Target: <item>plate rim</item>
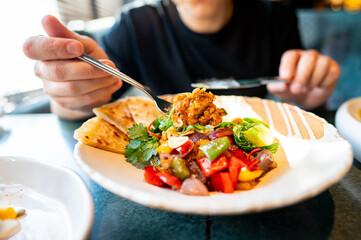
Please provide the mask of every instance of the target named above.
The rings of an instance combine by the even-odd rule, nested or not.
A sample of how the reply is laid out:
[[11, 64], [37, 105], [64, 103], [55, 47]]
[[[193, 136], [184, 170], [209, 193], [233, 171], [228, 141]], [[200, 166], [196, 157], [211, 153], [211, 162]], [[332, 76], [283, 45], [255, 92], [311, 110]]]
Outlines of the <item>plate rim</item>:
[[[110, 179], [108, 179], [103, 175], [98, 172], [94, 173], [92, 169], [83, 162], [79, 154], [81, 147], [84, 146], [101, 151], [105, 150], [98, 149], [80, 142], [77, 142], [74, 150], [74, 154], [76, 161], [82, 170], [95, 182], [107, 190], [119, 196], [142, 205], [155, 209], [164, 210], [172, 212], [187, 214], [204, 215], [216, 216], [217, 215], [239, 215], [267, 211], [292, 205], [313, 197], [328, 189], [331, 186], [340, 181], [345, 176], [352, 166], [353, 158], [352, 151], [345, 162], [343, 169], [338, 172], [337, 176], [313, 189], [306, 194], [300, 194], [296, 197], [292, 197], [286, 201], [284, 199], [281, 201], [272, 202], [268, 204], [260, 206], [256, 205], [252, 207], [254, 208], [225, 210], [220, 211], [219, 209], [207, 211], [200, 209], [195, 210], [194, 208], [181, 209], [181, 210], [172, 204], [166, 204], [155, 201], [151, 202], [142, 200], [142, 197], [133, 197], [137, 194], [125, 194], [130, 191], [123, 190], [119, 193], [119, 187], [115, 190], [111, 188], [109, 183], [121, 186], [121, 189], [129, 187], [120, 184]], [[199, 198], [204, 198], [204, 196], [198, 197], [197, 196], [181, 195], [183, 196]], [[133, 189], [133, 192], [138, 192], [144, 194], [144, 191]], [[351, 145], [345, 140], [345, 141], [351, 150]], [[104, 178], [107, 179], [107, 183], [104, 183]], [[147, 192], [145, 195], [149, 195]]]

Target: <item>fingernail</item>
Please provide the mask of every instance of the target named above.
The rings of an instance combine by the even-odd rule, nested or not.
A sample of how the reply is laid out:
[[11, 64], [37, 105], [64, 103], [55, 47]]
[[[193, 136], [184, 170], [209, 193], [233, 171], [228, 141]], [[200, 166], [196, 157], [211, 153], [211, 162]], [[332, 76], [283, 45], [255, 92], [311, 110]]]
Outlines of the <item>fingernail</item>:
[[71, 43], [70, 42], [67, 46], [67, 50], [69, 54], [76, 55], [80, 54], [82, 50], [80, 46], [78, 46], [80, 45], [74, 42]]
[[296, 82], [292, 84], [291, 85], [291, 92], [295, 93], [293, 94], [298, 94], [302, 92], [304, 88], [303, 84], [299, 83], [300, 82]]

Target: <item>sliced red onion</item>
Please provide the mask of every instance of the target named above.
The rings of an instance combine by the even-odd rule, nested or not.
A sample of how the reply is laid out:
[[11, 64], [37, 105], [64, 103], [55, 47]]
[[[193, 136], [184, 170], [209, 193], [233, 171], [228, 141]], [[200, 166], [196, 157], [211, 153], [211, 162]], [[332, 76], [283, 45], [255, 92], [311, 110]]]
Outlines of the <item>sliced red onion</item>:
[[210, 138], [213, 139], [220, 138], [225, 136], [229, 136], [233, 135], [233, 131], [230, 129], [217, 129], [217, 130], [213, 132], [210, 134]]
[[180, 193], [189, 195], [198, 196], [208, 196], [209, 194], [207, 187], [200, 181], [198, 179], [192, 178], [187, 178], [183, 183], [181, 189], [180, 188]]
[[205, 140], [209, 140], [208, 134], [207, 136], [206, 134], [195, 131], [195, 132], [189, 135], [188, 136], [191, 141], [195, 143], [203, 139]]

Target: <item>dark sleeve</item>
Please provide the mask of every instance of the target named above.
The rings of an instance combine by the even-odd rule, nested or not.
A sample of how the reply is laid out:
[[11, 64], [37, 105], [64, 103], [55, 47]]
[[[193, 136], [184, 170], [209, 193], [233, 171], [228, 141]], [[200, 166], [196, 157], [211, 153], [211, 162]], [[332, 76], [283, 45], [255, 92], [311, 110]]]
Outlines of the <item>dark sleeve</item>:
[[282, 3], [277, 3], [275, 7], [274, 12], [277, 16], [274, 25], [274, 32], [273, 30], [274, 35], [275, 45], [280, 56], [286, 51], [292, 49], [302, 49], [302, 46], [299, 33], [297, 16], [293, 8], [286, 6]]
[[[139, 81], [139, 79], [136, 68], [136, 63], [135, 56], [132, 43], [132, 37], [127, 23], [130, 19], [127, 12], [122, 12], [120, 18], [108, 32], [103, 36], [101, 44], [111, 60], [113, 61], [118, 69], [132, 78]], [[120, 90], [119, 90], [113, 94], [112, 101], [118, 98], [131, 86], [127, 83], [123, 82], [123, 85]]]

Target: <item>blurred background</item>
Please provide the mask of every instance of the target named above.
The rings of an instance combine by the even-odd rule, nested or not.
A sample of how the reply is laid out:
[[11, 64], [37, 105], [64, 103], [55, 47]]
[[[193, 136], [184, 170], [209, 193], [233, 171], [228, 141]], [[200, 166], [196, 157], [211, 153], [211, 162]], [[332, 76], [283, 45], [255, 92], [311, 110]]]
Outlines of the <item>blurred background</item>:
[[[0, 41], [0, 68], [1, 72], [0, 79], [0, 116], [6, 113], [49, 112], [48, 98], [42, 91], [42, 82], [33, 73], [34, 62], [25, 57], [22, 51], [22, 45], [29, 36], [45, 34], [41, 26], [41, 18], [47, 14], [51, 14], [61, 19], [71, 30], [88, 35], [98, 40], [102, 33], [114, 23], [117, 13], [122, 6], [132, 0], [14, 0], [10, 1], [2, 1], [0, 11], [0, 22], [2, 34]], [[305, 49], [315, 49], [335, 59], [341, 66], [342, 72], [337, 89], [327, 103], [327, 108], [334, 111], [345, 101], [354, 97], [361, 96], [361, 0], [282, 0], [295, 8], [299, 19], [299, 28]]]

